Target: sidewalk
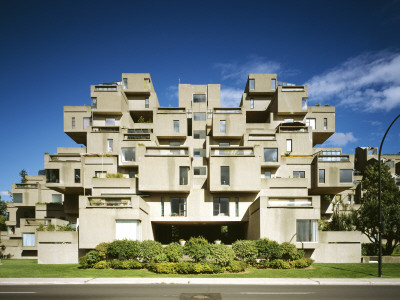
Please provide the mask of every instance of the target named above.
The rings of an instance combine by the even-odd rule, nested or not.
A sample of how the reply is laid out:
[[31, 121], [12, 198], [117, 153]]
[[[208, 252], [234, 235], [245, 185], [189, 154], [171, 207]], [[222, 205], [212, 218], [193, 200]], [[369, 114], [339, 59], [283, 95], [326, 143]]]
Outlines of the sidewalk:
[[0, 278], [0, 285], [37, 285], [60, 284], [182, 284], [205, 285], [253, 285], [400, 285], [400, 278], [362, 278], [358, 279], [350, 278], [267, 278]]

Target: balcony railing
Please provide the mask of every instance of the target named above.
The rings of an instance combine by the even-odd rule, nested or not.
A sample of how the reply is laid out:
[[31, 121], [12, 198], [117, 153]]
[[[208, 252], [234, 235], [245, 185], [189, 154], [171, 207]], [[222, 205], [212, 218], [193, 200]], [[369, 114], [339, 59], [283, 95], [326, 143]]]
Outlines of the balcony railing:
[[16, 185], [15, 183], [15, 188], [28, 189], [36, 189], [38, 188], [38, 184], [29, 184], [17, 183]]
[[214, 108], [214, 113], [217, 114], [238, 114], [242, 113], [241, 108], [231, 108], [233, 109], [225, 108]]
[[50, 155], [50, 161], [53, 162], [57, 161], [66, 162], [80, 162], [81, 160], [80, 156], [74, 156], [56, 155]]
[[285, 132], [300, 132], [307, 133], [308, 131], [308, 127], [306, 126], [289, 126], [281, 125], [278, 130], [280, 133]]
[[153, 131], [153, 129], [149, 128], [138, 128], [136, 129], [128, 129], [127, 132], [129, 133], [133, 133], [137, 134], [142, 133], [152, 133]]
[[155, 156], [174, 156], [178, 155], [183, 156], [187, 156], [188, 154], [188, 148], [176, 147], [167, 147], [163, 148], [147, 148], [146, 151], [146, 155], [150, 156], [154, 155]]
[[119, 126], [92, 126], [92, 132], [119, 132]]
[[286, 82], [280, 81], [276, 82], [278, 83], [278, 86], [298, 86], [295, 84]]
[[325, 162], [349, 162], [350, 160], [349, 155], [319, 155], [318, 157], [318, 161]]
[[125, 134], [124, 137], [125, 140], [150, 140], [150, 134]]
[[88, 206], [91, 207], [131, 207], [131, 199], [129, 198], [90, 198], [88, 201]]
[[212, 148], [211, 151], [211, 156], [254, 156], [254, 152], [253, 148], [238, 148], [236, 147], [232, 149], [233, 148], [227, 147], [220, 147], [216, 148]]
[[186, 109], [184, 108], [180, 108], [176, 107], [174, 108], [158, 108], [158, 113], [186, 113]]

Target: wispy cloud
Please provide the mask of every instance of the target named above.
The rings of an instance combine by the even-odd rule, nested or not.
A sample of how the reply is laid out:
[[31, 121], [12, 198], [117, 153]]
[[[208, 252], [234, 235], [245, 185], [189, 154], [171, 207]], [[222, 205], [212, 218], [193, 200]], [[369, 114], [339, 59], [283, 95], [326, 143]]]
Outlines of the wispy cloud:
[[9, 195], [8, 191], [1, 191], [0, 194], [2, 196], [9, 196]]
[[249, 73], [275, 73], [281, 70], [281, 65], [277, 62], [268, 60], [263, 57], [253, 55], [249, 57], [246, 61], [239, 63], [240, 62], [219, 63], [215, 64], [215, 67], [220, 70], [221, 74], [223, 80], [231, 80], [237, 84], [243, 84], [246, 80]]
[[241, 98], [242, 97], [243, 89], [231, 87], [221, 87], [221, 107], [239, 107]]
[[353, 133], [351, 132], [346, 133], [336, 132], [326, 141], [326, 145], [338, 146], [341, 147], [345, 146], [349, 143], [355, 142], [359, 140], [358, 139], [354, 137]]
[[358, 110], [373, 112], [379, 110], [388, 111], [395, 108], [400, 107], [400, 53], [386, 52], [373, 53], [366, 54], [353, 58], [321, 75], [315, 76], [305, 83], [309, 86], [310, 101], [319, 102], [328, 102]]

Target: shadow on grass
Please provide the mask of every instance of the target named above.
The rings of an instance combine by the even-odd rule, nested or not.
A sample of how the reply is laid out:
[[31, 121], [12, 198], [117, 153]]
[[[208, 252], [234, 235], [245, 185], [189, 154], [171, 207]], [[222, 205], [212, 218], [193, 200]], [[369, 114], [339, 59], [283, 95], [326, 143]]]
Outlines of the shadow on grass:
[[324, 265], [326, 266], [318, 266], [320, 267], [328, 269], [336, 270], [341, 272], [345, 272], [351, 274], [351, 273], [355, 274], [359, 274], [365, 276], [378, 277], [377, 274], [378, 273], [376, 270], [376, 273], [368, 272], [371, 270], [367, 270], [356, 268], [355, 266], [351, 266], [345, 265], [343, 267], [339, 267], [336, 263], [334, 266]]

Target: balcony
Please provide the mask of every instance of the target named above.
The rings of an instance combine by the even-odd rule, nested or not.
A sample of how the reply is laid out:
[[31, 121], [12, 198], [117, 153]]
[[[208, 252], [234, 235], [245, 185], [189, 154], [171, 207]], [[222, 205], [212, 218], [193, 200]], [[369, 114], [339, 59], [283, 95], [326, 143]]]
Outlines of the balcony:
[[254, 156], [254, 149], [251, 147], [211, 147], [211, 156]]
[[279, 133], [297, 133], [295, 132], [307, 133], [308, 131], [308, 127], [301, 123], [297, 122], [298, 123], [284, 123], [278, 126], [277, 131]]
[[263, 178], [261, 179], [262, 183], [262, 187], [263, 189], [272, 188], [289, 188], [287, 187], [294, 188], [309, 188], [310, 186], [310, 182], [309, 178], [282, 178], [276, 177], [278, 178]]
[[16, 183], [15, 185], [15, 189], [36, 189], [38, 188], [38, 184], [30, 184], [20, 183]]
[[146, 151], [145, 156], [188, 156], [188, 147], [146, 147]]
[[118, 133], [120, 131], [120, 127], [118, 126], [92, 126], [92, 132], [107, 133]]
[[240, 114], [242, 113], [242, 109], [240, 108], [214, 108], [214, 114]]
[[122, 198], [116, 197], [97, 197], [93, 196], [95, 197], [88, 197], [86, 208], [91, 207], [112, 208], [127, 208], [132, 207], [131, 197]]
[[118, 85], [121, 85], [121, 82], [114, 82], [112, 83], [100, 83], [94, 86], [94, 91], [99, 92], [113, 92], [117, 91], [118, 87]]

